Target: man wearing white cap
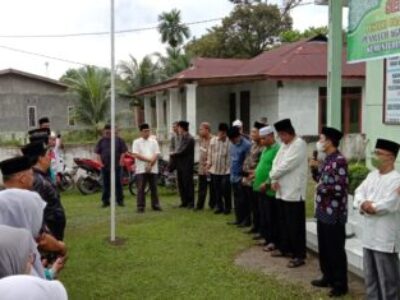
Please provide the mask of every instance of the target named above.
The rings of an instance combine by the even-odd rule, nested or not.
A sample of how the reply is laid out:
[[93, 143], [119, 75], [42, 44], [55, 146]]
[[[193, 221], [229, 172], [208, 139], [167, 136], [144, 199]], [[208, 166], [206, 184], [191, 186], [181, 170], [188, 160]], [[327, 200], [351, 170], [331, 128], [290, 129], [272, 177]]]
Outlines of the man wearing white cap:
[[234, 127], [235, 127], [239, 128], [240, 134], [240, 135], [248, 140], [250, 140], [250, 137], [246, 134], [243, 132], [243, 122], [240, 120], [238, 119], [236, 120], [232, 123], [233, 128]]
[[278, 225], [279, 221], [277, 217], [277, 201], [275, 197], [275, 191], [271, 189], [271, 184], [270, 173], [273, 162], [279, 149], [279, 145], [276, 143], [275, 138], [274, 131], [272, 126], [267, 126], [259, 129], [260, 141], [261, 145], [266, 147], [263, 151], [259, 162], [255, 171], [255, 176], [253, 186], [254, 191], [258, 193], [260, 210], [260, 230], [261, 236], [265, 239], [266, 245], [263, 250], [268, 252], [275, 250], [278, 245], [279, 228]]

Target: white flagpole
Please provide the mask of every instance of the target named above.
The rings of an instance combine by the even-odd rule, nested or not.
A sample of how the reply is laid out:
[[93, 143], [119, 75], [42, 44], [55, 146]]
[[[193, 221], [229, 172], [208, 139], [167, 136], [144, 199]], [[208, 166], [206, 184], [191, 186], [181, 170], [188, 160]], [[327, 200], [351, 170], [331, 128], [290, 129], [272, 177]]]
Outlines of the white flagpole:
[[111, 31], [110, 35], [111, 41], [111, 111], [111, 126], [112, 130], [111, 137], [111, 200], [111, 219], [110, 221], [111, 225], [111, 229], [110, 238], [111, 242], [115, 242], [115, 207], [116, 201], [115, 197], [116, 187], [116, 176], [115, 171], [116, 165], [115, 156], [116, 152], [115, 145], [115, 136], [116, 132], [115, 121], [115, 44], [114, 35], [115, 31], [114, 8], [114, 0], [111, 0]]

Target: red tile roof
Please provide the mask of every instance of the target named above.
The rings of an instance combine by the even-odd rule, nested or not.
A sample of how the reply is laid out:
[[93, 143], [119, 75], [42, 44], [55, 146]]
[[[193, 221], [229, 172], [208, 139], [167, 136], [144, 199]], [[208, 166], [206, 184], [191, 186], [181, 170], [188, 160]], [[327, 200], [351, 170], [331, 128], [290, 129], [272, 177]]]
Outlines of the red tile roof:
[[[327, 74], [327, 59], [328, 51], [326, 38], [320, 36], [311, 39], [283, 45], [279, 47], [263, 53], [251, 59], [227, 59], [199, 58], [194, 60], [191, 67], [177, 74], [167, 81], [137, 90], [136, 95], [142, 95], [172, 87], [176, 87], [180, 86], [186, 82], [197, 80], [216, 79], [234, 79], [243, 78], [243, 81], [258, 77], [263, 78], [290, 78], [300, 80], [314, 78], [326, 78]], [[342, 66], [343, 78], [365, 78], [365, 63], [349, 64], [346, 61], [346, 51], [344, 48], [342, 56]]]

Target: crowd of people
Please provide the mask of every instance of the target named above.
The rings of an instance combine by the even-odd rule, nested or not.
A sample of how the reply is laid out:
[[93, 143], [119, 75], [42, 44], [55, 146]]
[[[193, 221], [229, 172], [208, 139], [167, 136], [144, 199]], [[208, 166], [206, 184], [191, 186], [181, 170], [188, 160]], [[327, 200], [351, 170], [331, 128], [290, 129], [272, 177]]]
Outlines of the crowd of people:
[[5, 300], [18, 299], [67, 299], [67, 293], [62, 284], [56, 280], [67, 259], [67, 248], [63, 241], [66, 222], [65, 212], [61, 202], [60, 195], [56, 187], [56, 175], [60, 162], [60, 138], [50, 131], [49, 118], [43, 118], [39, 120], [40, 128], [30, 131], [29, 136], [30, 142], [21, 148], [21, 154], [0, 162], [0, 167], [3, 177], [4, 190], [0, 191], [0, 298]]
[[[346, 158], [338, 151], [343, 134], [335, 128], [323, 127], [319, 137], [316, 154], [309, 158], [307, 144], [296, 132], [290, 119], [284, 119], [272, 125], [267, 124], [265, 120], [255, 122], [248, 136], [243, 131], [243, 123], [238, 119], [231, 125], [221, 122], [215, 135], [211, 131], [211, 124], [203, 121], [199, 128], [199, 149], [198, 194], [195, 196], [194, 173], [196, 139], [190, 134], [188, 121], [174, 122], [169, 152], [169, 172], [176, 172], [180, 202], [179, 208], [200, 212], [204, 210], [208, 199], [208, 206], [217, 215], [234, 215], [234, 219], [228, 224], [245, 230], [270, 256], [287, 258], [287, 268], [297, 268], [306, 264], [306, 192], [309, 170], [316, 183], [315, 198], [315, 216], [317, 224], [319, 262], [322, 277], [311, 282], [313, 286], [330, 288], [329, 297], [339, 297], [348, 294], [347, 259], [345, 250], [349, 176]], [[67, 295], [63, 286], [56, 279], [67, 259], [67, 250], [63, 242], [66, 218], [54, 177], [60, 156], [55, 149], [60, 143], [54, 142], [55, 135], [51, 133], [48, 119], [41, 119], [41, 128], [29, 132], [30, 143], [21, 148], [21, 155], [2, 161], [0, 165], [5, 188], [0, 195], [0, 299], [29, 299], [24, 296], [27, 291], [17, 287], [28, 286], [32, 295], [38, 295], [36, 299], [66, 299]], [[394, 168], [400, 146], [395, 142], [378, 138], [373, 156], [372, 164], [375, 168], [355, 191], [354, 205], [364, 218], [363, 251], [367, 299], [400, 299], [399, 251], [400, 247], [400, 175]], [[161, 152], [157, 139], [152, 135], [149, 124], [142, 124], [139, 128], [141, 136], [133, 141], [131, 153], [122, 138], [116, 136], [116, 157], [111, 159], [111, 126], [105, 125], [103, 136], [96, 145], [95, 152], [102, 165], [103, 184], [102, 207], [108, 207], [110, 203], [111, 162], [115, 158], [116, 191], [116, 203], [124, 207], [124, 197], [121, 179], [121, 164], [125, 154], [135, 157], [137, 192], [137, 213], [144, 213], [146, 208], [146, 186], [150, 186], [151, 206], [154, 211], [162, 211], [157, 188], [158, 162]]]
[[[330, 288], [328, 295], [332, 297], [340, 297], [348, 293], [347, 258], [345, 250], [349, 176], [346, 158], [338, 151], [343, 134], [335, 128], [323, 127], [313, 155], [309, 158], [307, 144], [296, 132], [290, 119], [284, 119], [271, 126], [265, 122], [255, 122], [249, 136], [243, 133], [243, 123], [238, 119], [231, 125], [220, 123], [215, 137], [211, 132], [211, 125], [204, 121], [199, 128], [199, 176], [197, 202], [195, 198], [193, 186], [194, 138], [189, 132], [189, 122], [183, 121], [174, 123], [170, 149], [171, 169], [177, 168], [181, 203], [179, 207], [202, 212], [208, 194], [208, 206], [217, 214], [229, 215], [234, 208], [234, 220], [227, 224], [250, 229], [245, 233], [254, 234], [253, 239], [263, 246], [262, 250], [274, 257], [287, 257], [287, 268], [298, 268], [306, 263], [306, 193], [309, 168], [316, 183], [315, 196], [315, 218], [317, 222], [318, 248], [321, 277], [310, 282], [315, 287]], [[353, 205], [364, 218], [363, 250], [366, 293], [368, 299], [400, 299], [399, 251], [400, 247], [400, 175], [394, 168], [399, 149], [399, 143], [378, 138], [373, 155], [372, 164], [375, 168], [356, 190]]]

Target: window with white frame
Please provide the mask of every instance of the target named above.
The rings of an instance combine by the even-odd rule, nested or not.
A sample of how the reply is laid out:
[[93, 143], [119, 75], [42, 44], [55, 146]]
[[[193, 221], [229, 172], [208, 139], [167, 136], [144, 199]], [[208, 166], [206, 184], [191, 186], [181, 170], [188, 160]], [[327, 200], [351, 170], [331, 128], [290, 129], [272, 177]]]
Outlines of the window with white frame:
[[75, 107], [73, 106], [68, 106], [68, 126], [75, 126], [76, 122], [75, 124], [75, 119], [74, 115]]
[[36, 106], [28, 106], [27, 109], [27, 113], [28, 125], [30, 128], [37, 127], [37, 110]]

